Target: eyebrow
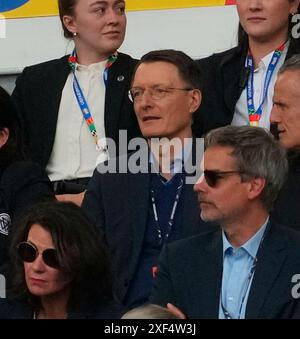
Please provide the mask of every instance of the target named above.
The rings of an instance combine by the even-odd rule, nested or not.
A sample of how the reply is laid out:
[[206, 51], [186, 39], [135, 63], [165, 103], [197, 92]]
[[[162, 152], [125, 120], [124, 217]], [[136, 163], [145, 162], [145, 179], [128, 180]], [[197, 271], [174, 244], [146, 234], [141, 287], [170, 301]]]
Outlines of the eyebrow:
[[[108, 1], [103, 0], [100, 0], [96, 1], [89, 6], [92, 7], [96, 5], [107, 5], [108, 3]], [[115, 5], [120, 3], [124, 3], [125, 5], [125, 1], [123, 0], [117, 0], [112, 4]]]

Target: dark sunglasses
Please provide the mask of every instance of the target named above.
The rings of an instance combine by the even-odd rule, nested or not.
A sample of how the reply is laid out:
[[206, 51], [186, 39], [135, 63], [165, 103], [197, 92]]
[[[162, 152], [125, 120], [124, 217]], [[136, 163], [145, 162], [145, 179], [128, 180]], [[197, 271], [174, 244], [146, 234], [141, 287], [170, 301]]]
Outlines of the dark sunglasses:
[[[28, 242], [21, 242], [17, 247], [19, 257], [25, 262], [30, 263], [34, 262], [37, 257], [39, 253], [38, 249], [32, 244]], [[55, 268], [59, 268], [59, 264], [57, 256], [57, 252], [56, 250], [52, 248], [47, 248], [49, 249], [45, 249], [42, 253], [42, 257], [45, 264], [50, 267]]]
[[225, 175], [240, 174], [244, 173], [240, 171], [220, 171], [208, 170], [204, 170], [204, 177], [206, 181], [207, 184], [211, 187], [215, 187], [220, 179], [223, 179]]

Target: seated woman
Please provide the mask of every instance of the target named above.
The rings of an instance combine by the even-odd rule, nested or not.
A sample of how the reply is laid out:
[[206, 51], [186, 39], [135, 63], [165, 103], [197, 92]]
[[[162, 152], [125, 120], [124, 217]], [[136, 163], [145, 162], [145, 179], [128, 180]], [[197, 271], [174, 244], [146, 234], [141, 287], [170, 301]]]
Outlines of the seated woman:
[[100, 237], [93, 226], [89, 223], [79, 207], [72, 203], [55, 201], [38, 204], [28, 211], [16, 228], [12, 238], [11, 254], [12, 260], [12, 287], [9, 293], [8, 299], [0, 299], [0, 318], [23, 318], [46, 319], [84, 318], [98, 318], [107, 319], [120, 317], [120, 308], [113, 302], [110, 277], [110, 267], [105, 247]]
[[11, 221], [15, 218], [27, 207], [39, 201], [49, 199], [54, 199], [54, 195], [48, 178], [43, 170], [37, 165], [24, 160], [20, 135], [20, 130], [18, 125], [15, 111], [9, 95], [1, 86], [0, 89], [0, 273], [3, 273], [3, 265], [7, 262], [8, 254], [8, 235], [11, 225]]

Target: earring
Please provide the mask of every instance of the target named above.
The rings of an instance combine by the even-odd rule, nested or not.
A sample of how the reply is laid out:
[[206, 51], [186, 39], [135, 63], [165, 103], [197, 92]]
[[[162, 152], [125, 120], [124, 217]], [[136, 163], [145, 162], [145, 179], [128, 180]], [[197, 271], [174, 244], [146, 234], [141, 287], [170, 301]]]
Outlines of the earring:
[[76, 37], [78, 34], [79, 33], [75, 32], [73, 33], [73, 37]]

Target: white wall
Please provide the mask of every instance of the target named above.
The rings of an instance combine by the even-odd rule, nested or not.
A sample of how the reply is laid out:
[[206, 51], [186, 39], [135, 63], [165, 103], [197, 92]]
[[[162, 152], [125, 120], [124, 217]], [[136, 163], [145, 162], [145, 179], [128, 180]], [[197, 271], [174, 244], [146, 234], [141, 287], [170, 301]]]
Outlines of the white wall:
[[[234, 6], [224, 6], [220, 7], [205, 7], [185, 9], [128, 12], [127, 38], [120, 50], [138, 58], [146, 52], [154, 49], [171, 48], [182, 50], [194, 58], [202, 57], [217, 51], [224, 50], [235, 45], [237, 32], [238, 19]], [[6, 39], [0, 38], [0, 74], [19, 73], [25, 66], [62, 56], [72, 47], [63, 37], [58, 16], [45, 18], [23, 19], [14, 19], [6, 20]]]

